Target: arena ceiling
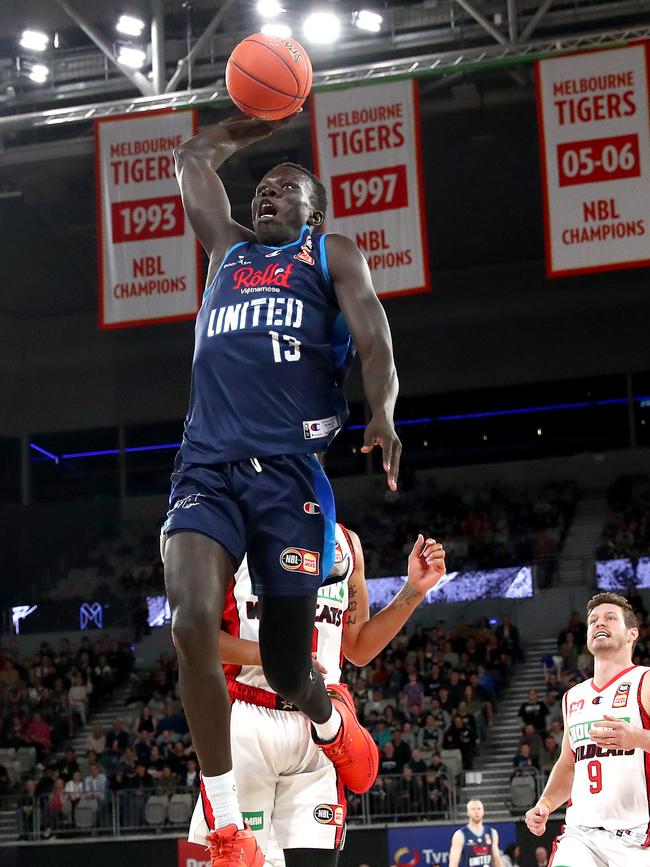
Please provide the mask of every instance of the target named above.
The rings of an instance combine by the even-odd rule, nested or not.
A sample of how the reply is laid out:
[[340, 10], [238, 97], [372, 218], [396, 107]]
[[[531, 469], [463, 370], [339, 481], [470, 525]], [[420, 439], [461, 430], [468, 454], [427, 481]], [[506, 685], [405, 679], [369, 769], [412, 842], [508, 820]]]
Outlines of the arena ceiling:
[[[102, 0], [4, 0], [0, 5], [0, 250], [4, 276], [0, 299], [0, 315], [11, 318], [87, 314], [96, 310], [96, 238], [92, 132], [91, 122], [84, 118], [88, 106], [122, 105], [134, 100], [151, 101], [109, 58], [121, 42], [114, 25], [120, 13], [139, 15], [148, 23], [141, 41], [148, 54], [141, 75], [146, 85], [153, 60], [148, 27], [157, 3], [164, 40], [163, 80], [167, 82], [212, 21], [215, 31], [202, 42], [191, 64], [191, 83], [183, 73], [171, 93], [182, 90], [184, 101], [199, 94], [198, 105], [209, 102], [209, 94], [218, 94], [214, 106], [223, 108], [222, 74], [228, 53], [237, 41], [260, 26], [253, 0], [122, 0], [119, 4]], [[437, 74], [422, 81], [425, 114], [534, 100], [530, 64], [509, 65], [539, 50], [616, 42], [650, 27], [649, 0], [433, 0], [379, 4], [332, 0], [324, 5], [337, 12], [343, 24], [340, 42], [311, 50], [318, 83], [336, 79], [336, 69], [352, 80], [406, 70], [423, 59], [442, 58], [429, 64]], [[247, 193], [259, 168], [259, 153], [254, 150], [229, 164], [228, 184], [233, 197], [241, 202], [237, 215], [245, 220]], [[52, 41], [42, 61], [51, 69], [47, 83], [35, 84], [25, 75], [35, 58], [17, 44], [25, 27], [44, 30]], [[273, 140], [279, 157], [310, 159], [307, 114]], [[353, 26], [353, 13], [360, 7], [376, 8], [384, 17], [381, 33], [363, 33]], [[299, 0], [283, 2], [297, 38], [305, 5]], [[59, 123], [56, 112], [74, 111], [81, 106], [84, 110]], [[205, 111], [201, 122], [219, 116]]]

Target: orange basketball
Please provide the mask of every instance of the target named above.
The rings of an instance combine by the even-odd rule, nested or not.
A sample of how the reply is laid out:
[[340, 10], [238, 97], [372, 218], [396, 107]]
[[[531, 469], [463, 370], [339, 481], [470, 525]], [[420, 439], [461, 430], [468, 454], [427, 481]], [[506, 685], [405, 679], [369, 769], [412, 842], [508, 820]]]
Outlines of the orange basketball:
[[225, 77], [227, 90], [232, 100], [245, 114], [265, 120], [279, 120], [294, 113], [302, 106], [310, 91], [312, 82], [312, 67], [308, 55], [299, 43], [291, 38], [287, 39], [267, 36], [259, 33], [247, 37], [234, 48], [227, 63]]

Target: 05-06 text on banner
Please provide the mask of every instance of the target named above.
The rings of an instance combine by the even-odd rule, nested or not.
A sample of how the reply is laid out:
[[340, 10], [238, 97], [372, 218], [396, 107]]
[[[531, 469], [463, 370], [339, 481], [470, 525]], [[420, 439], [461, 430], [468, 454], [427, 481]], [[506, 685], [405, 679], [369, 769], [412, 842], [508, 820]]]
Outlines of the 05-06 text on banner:
[[330, 208], [326, 221], [326, 230], [345, 235], [355, 241], [367, 259], [377, 294], [383, 297], [397, 296], [430, 290], [427, 240], [424, 219], [424, 205], [417, 82], [409, 79], [392, 83], [318, 92], [313, 97], [311, 117], [313, 150], [316, 172], [327, 189]]
[[649, 43], [638, 43], [627, 47], [575, 54], [539, 61], [536, 65], [537, 96], [543, 187], [547, 274], [552, 277], [650, 265], [650, 180]]
[[172, 149], [196, 133], [197, 125], [196, 112], [163, 110], [140, 116], [125, 116], [97, 120], [95, 126], [98, 227], [99, 325], [104, 329], [163, 323], [193, 318], [200, 305], [202, 288], [200, 249], [184, 213], [174, 170]]

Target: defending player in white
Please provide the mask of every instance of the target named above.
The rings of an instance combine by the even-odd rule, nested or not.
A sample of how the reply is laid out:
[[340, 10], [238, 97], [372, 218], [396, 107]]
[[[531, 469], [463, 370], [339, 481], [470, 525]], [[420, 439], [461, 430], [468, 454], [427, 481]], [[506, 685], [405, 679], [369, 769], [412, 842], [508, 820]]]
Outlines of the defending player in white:
[[[234, 766], [241, 808], [266, 856], [266, 864], [280, 867], [286, 864], [333, 864], [342, 841], [347, 801], [335, 767], [311, 740], [309, 719], [273, 693], [262, 675], [257, 638], [259, 625], [257, 604], [244, 560], [229, 591], [225, 608], [220, 647], [222, 660], [235, 664], [225, 666], [230, 694], [233, 701], [231, 723]], [[339, 524], [336, 528], [336, 569], [341, 578], [319, 590], [313, 647], [326, 684], [340, 683], [342, 655], [358, 666], [366, 665], [397, 635], [425, 595], [445, 574], [444, 550], [437, 541], [419, 536], [408, 559], [408, 580], [389, 605], [370, 618], [363, 553], [358, 537]], [[188, 837], [191, 842], [204, 843], [207, 832], [204, 810], [210, 806], [205, 797], [197, 802]], [[275, 840], [268, 841], [272, 827]]]
[[594, 657], [594, 677], [571, 688], [564, 697], [565, 730], [561, 753], [538, 804], [526, 813], [526, 822], [533, 835], [543, 835], [550, 814], [570, 799], [564, 830], [555, 842], [550, 862], [558, 867], [650, 867], [650, 678], [646, 676], [649, 669], [632, 663], [633, 647], [639, 635], [636, 616], [625, 598], [613, 593], [599, 593], [587, 605], [588, 618], [587, 647]]

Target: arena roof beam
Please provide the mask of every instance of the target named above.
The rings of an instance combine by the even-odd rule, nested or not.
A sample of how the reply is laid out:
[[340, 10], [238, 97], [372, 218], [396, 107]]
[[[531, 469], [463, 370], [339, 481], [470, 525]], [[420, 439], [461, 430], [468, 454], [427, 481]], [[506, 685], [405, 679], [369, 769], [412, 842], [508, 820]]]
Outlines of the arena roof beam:
[[113, 53], [112, 46], [99, 31], [66, 0], [56, 0], [74, 22], [78, 25], [103, 53], [140, 92], [144, 96], [153, 95], [153, 87], [146, 77], [136, 70], [131, 70], [119, 63]]
[[163, 0], [151, 0], [152, 17], [151, 28], [152, 75], [153, 90], [156, 94], [160, 94], [164, 93], [165, 87], [165, 41], [164, 18], [164, 7]]
[[509, 42], [504, 34], [495, 27], [467, 0], [454, 0], [459, 5], [490, 35], [500, 44], [505, 45]]
[[521, 42], [526, 42], [531, 36], [539, 24], [550, 8], [554, 0], [543, 0], [539, 7], [531, 19], [522, 33], [521, 38]]
[[185, 57], [178, 61], [177, 67], [165, 89], [165, 93], [173, 92], [176, 86], [186, 72], [193, 60], [200, 52], [216, 30], [233, 4], [234, 0], [223, 0], [222, 4], [190, 51]]
[[507, 0], [508, 30], [509, 28], [509, 39], [511, 43], [516, 43], [518, 35], [517, 8], [516, 0]]

